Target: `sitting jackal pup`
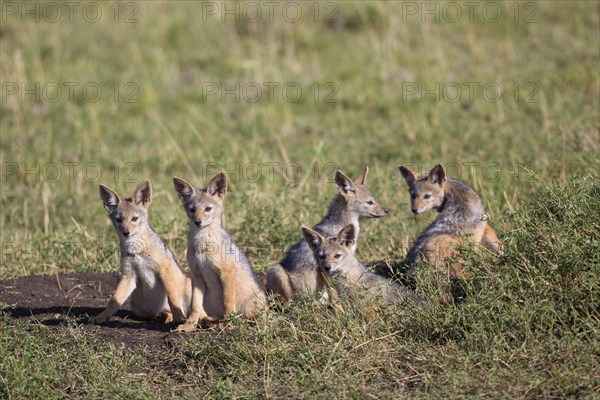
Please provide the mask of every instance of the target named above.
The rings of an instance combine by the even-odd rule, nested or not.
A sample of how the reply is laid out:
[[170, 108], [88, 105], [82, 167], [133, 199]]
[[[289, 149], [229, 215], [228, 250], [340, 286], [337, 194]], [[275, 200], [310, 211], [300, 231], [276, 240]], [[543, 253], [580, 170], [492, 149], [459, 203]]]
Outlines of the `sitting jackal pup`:
[[[361, 174], [353, 180], [344, 175], [340, 170], [335, 173], [335, 181], [338, 193], [329, 206], [327, 214], [313, 229], [326, 237], [334, 237], [344, 227], [350, 224], [354, 225], [356, 236], [351, 246], [351, 253], [355, 251], [359, 227], [359, 221], [364, 218], [380, 218], [385, 216], [388, 211], [376, 202], [374, 195], [365, 185], [368, 169], [367, 167]], [[268, 290], [278, 295], [281, 301], [285, 304], [290, 302], [294, 293], [309, 293], [314, 294], [320, 299], [327, 287], [323, 276], [319, 271], [312, 252], [306, 240], [301, 240], [291, 247], [280, 262], [269, 270], [267, 277], [267, 286]]]
[[256, 275], [250, 263], [221, 225], [224, 201], [227, 189], [227, 182], [225, 174], [219, 173], [209, 183], [206, 189], [196, 189], [186, 181], [177, 177], [173, 178], [174, 186], [188, 216], [190, 228], [187, 247], [187, 260], [191, 270], [193, 282], [192, 309], [187, 321], [178, 327], [178, 331], [190, 332], [195, 329], [199, 321], [203, 322], [218, 320], [231, 313], [238, 313], [247, 318], [252, 318], [266, 306], [266, 296], [260, 286]]
[[[444, 260], [446, 256], [457, 256], [455, 246], [468, 241], [475, 244], [483, 242], [497, 253], [501, 253], [500, 245], [495, 230], [487, 223], [482, 202], [480, 198], [473, 188], [462, 182], [447, 177], [443, 167], [438, 164], [427, 175], [419, 176], [405, 166], [398, 167], [406, 182], [411, 196], [411, 209], [414, 214], [420, 214], [434, 208], [439, 213], [433, 222], [419, 234], [413, 246], [409, 251], [406, 260], [409, 265], [413, 265], [422, 257], [433, 265]], [[456, 275], [462, 274], [457, 270]]]
[[312, 229], [302, 227], [303, 236], [313, 252], [317, 265], [326, 276], [333, 278], [336, 289], [343, 297], [348, 290], [362, 289], [371, 296], [380, 298], [387, 303], [400, 302], [412, 297], [412, 291], [395, 283], [391, 283], [384, 277], [368, 271], [366, 267], [358, 261], [352, 251], [356, 236], [354, 225], [350, 224], [340, 230], [336, 237], [328, 239]]
[[182, 272], [173, 254], [149, 224], [147, 211], [151, 201], [152, 189], [149, 181], [145, 181], [138, 186], [132, 197], [121, 200], [117, 193], [105, 185], [99, 187], [100, 197], [119, 236], [121, 253], [121, 277], [115, 292], [103, 312], [90, 321], [99, 324], [108, 321], [131, 295], [131, 307], [134, 314], [142, 318], [152, 319], [163, 318], [166, 323], [185, 320], [190, 306], [192, 289], [191, 279]]

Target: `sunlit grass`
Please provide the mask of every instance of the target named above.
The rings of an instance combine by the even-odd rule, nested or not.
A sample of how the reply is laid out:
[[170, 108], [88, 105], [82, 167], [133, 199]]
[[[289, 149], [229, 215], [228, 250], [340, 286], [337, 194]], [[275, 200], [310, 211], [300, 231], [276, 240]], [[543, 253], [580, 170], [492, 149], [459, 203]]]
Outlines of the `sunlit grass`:
[[[259, 272], [265, 272], [301, 234], [299, 226], [318, 223], [336, 190], [331, 178], [337, 167], [352, 176], [370, 166], [367, 184], [390, 213], [383, 219], [363, 223], [357, 255], [364, 263], [397, 262], [433, 215], [411, 216], [408, 193], [396, 167], [407, 162], [423, 172], [441, 161], [452, 176], [471, 183], [483, 197], [487, 213], [509, 248], [506, 258], [474, 262], [475, 275], [467, 284], [469, 296], [460, 306], [393, 313], [371, 322], [356, 314], [336, 318], [320, 316], [325, 310], [308, 303], [293, 309], [283, 323], [257, 327], [240, 321], [232, 332], [199, 334], [183, 344], [183, 350], [158, 361], [182, 365], [180, 373], [167, 377], [153, 369], [153, 382], [164, 378], [166, 385], [151, 385], [167, 396], [179, 396], [178, 385], [189, 395], [233, 396], [300, 397], [432, 396], [581, 397], [598, 393], [597, 364], [598, 310], [592, 299], [598, 297], [597, 190], [600, 144], [599, 2], [517, 2], [521, 14], [515, 23], [513, 3], [500, 3], [504, 16], [494, 23], [481, 17], [436, 23], [407, 14], [406, 2], [315, 2], [321, 12], [317, 24], [308, 3], [303, 3], [304, 18], [292, 24], [280, 17], [255, 23], [202, 14], [207, 2], [137, 2], [136, 23], [115, 22], [109, 3], [101, 3], [104, 14], [100, 21], [21, 22], [19, 14], [7, 16], [0, 26], [2, 101], [0, 105], [0, 232], [2, 248], [0, 278], [40, 273], [117, 270], [119, 266], [118, 241], [97, 195], [100, 182], [127, 194], [142, 180], [150, 178], [155, 192], [149, 219], [183, 263], [188, 225], [170, 180], [175, 174], [201, 186], [222, 168], [232, 181], [225, 208], [225, 225]], [[30, 366], [44, 357], [32, 350], [15, 359], [12, 334], [46, 347], [51, 357], [62, 344], [38, 329], [32, 331], [7, 317], [0, 322], [2, 351], [16, 367], [2, 369], [6, 397], [69, 397], [59, 376], [68, 368], [93, 371], [84, 380], [92, 388], [73, 392], [77, 396], [124, 397], [131, 395], [121, 385], [107, 393], [98, 381], [112, 377], [106, 369], [92, 370], [102, 362], [103, 349], [81, 350], [96, 362], [67, 351], [64, 369], [56, 359], [43, 371]], [[37, 100], [21, 90], [55, 83], [64, 89], [58, 101]], [[262, 97], [254, 103], [243, 92], [222, 95], [237, 85], [263, 88]], [[447, 289], [423, 272], [422, 291], [434, 296]], [[48, 383], [44, 390], [27, 392], [25, 380], [31, 374]], [[102, 88], [102, 97], [93, 103], [81, 90], [90, 83]], [[303, 91], [294, 102], [281, 89], [292, 84]], [[488, 99], [494, 88], [502, 88], [497, 102]], [[68, 97], [66, 82], [77, 84], [72, 98]], [[88, 349], [90, 338], [82, 337], [77, 348]], [[333, 9], [335, 21], [324, 23], [325, 13]], [[125, 371], [138, 361], [116, 364]], [[523, 20], [534, 9], [536, 23]], [[107, 357], [120, 358], [120, 352], [112, 349]], [[143, 353], [140, 357], [155, 362], [154, 355]], [[270, 101], [266, 87], [275, 84]], [[7, 92], [16, 82], [18, 94]], [[207, 94], [214, 83], [219, 92]]]

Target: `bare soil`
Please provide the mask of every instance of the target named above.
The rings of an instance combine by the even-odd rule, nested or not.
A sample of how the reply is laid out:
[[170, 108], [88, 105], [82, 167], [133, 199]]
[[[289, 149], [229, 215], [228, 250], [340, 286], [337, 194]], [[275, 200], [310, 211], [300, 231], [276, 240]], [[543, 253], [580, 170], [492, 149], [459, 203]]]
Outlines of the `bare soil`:
[[19, 277], [0, 282], [0, 300], [10, 306], [2, 312], [16, 318], [57, 328], [62, 325], [75, 322], [85, 331], [95, 334], [99, 339], [114, 343], [119, 346], [132, 347], [144, 346], [164, 348], [168, 347], [172, 337], [170, 332], [175, 326], [153, 321], [141, 320], [132, 314], [127, 302], [122, 308], [110, 321], [102, 325], [93, 325], [88, 322], [89, 316], [94, 316], [103, 311], [116, 287], [120, 275], [116, 272], [110, 273], [82, 273], [50, 275], [36, 275]]

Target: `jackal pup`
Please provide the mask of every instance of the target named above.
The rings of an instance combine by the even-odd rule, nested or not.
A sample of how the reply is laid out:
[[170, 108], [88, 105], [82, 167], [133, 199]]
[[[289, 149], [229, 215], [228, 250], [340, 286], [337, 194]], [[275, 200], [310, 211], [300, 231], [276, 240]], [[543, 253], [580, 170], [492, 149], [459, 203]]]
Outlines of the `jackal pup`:
[[91, 322], [99, 324], [108, 321], [131, 295], [131, 307], [134, 314], [141, 318], [154, 319], [162, 317], [166, 323], [184, 320], [190, 307], [192, 290], [191, 279], [182, 272], [173, 254], [150, 225], [148, 219], [148, 208], [151, 202], [152, 190], [149, 180], [138, 185], [132, 197], [121, 200], [115, 191], [104, 185], [99, 186], [100, 197], [119, 236], [121, 252], [121, 277], [117, 287], [105, 310], [95, 318], [91, 318]]
[[336, 237], [326, 238], [319, 233], [306, 227], [302, 227], [303, 236], [313, 252], [317, 265], [326, 276], [333, 279], [336, 290], [345, 298], [349, 291], [352, 298], [353, 292], [363, 291], [370, 296], [381, 298], [385, 303], [400, 302], [413, 297], [412, 291], [395, 283], [391, 283], [384, 277], [368, 271], [364, 265], [360, 263], [352, 251], [352, 247], [356, 239], [356, 232], [354, 225], [350, 224], [339, 231]]
[[[501, 248], [495, 231], [487, 222], [482, 202], [480, 198], [473, 188], [462, 182], [446, 177], [445, 169], [438, 163], [427, 175], [419, 176], [405, 166], [400, 166], [399, 170], [407, 183], [411, 198], [411, 209], [414, 214], [421, 214], [433, 208], [439, 213], [433, 222], [419, 234], [413, 246], [409, 251], [406, 260], [409, 265], [413, 265], [423, 256], [432, 266], [442, 261], [446, 256], [457, 256], [456, 245], [469, 242], [476, 244], [483, 242], [494, 251], [500, 254]], [[453, 274], [462, 275], [458, 269]]]
[[197, 189], [181, 178], [173, 177], [174, 186], [188, 216], [190, 228], [187, 247], [187, 260], [192, 272], [193, 286], [191, 313], [186, 322], [178, 327], [177, 330], [188, 332], [195, 329], [199, 321], [211, 321], [218, 320], [231, 313], [238, 313], [247, 318], [252, 318], [266, 306], [266, 296], [259, 284], [257, 277], [251, 265], [245, 256], [222, 226], [222, 217], [224, 202], [227, 190], [227, 182], [225, 174], [219, 173], [209, 183], [206, 189]]
[[[340, 170], [335, 173], [335, 181], [338, 193], [330, 204], [327, 214], [313, 229], [325, 237], [334, 237], [344, 227], [350, 224], [354, 226], [356, 236], [350, 247], [352, 254], [356, 248], [356, 241], [359, 231], [359, 221], [364, 218], [380, 218], [385, 216], [388, 211], [376, 202], [373, 193], [364, 185], [369, 171], [366, 167], [361, 174], [353, 180], [344, 175]], [[278, 295], [281, 301], [285, 304], [290, 302], [294, 293], [311, 293], [320, 298], [327, 287], [323, 276], [319, 271], [313, 253], [306, 240], [303, 239], [289, 248], [283, 259], [269, 270], [267, 277], [267, 289]]]

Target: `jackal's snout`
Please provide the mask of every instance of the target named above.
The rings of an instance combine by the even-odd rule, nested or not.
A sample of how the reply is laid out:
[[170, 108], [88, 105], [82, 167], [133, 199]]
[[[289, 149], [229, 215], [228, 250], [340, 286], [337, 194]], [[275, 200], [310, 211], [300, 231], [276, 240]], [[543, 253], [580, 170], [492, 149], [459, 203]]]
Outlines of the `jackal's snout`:
[[388, 214], [389, 212], [389, 210], [387, 208], [379, 207], [368, 215], [373, 218], [381, 218]]

